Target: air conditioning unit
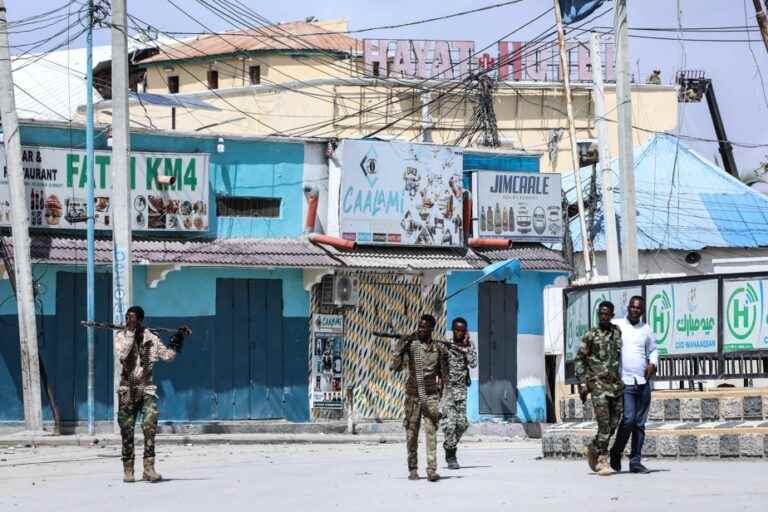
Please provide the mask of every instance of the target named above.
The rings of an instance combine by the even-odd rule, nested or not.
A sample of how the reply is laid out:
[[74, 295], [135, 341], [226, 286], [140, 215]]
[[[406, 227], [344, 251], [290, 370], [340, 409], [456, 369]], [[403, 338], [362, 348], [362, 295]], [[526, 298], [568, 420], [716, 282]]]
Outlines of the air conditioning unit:
[[352, 274], [347, 274], [341, 273], [334, 276], [333, 289], [333, 303], [338, 306], [357, 305], [359, 301], [359, 278]]

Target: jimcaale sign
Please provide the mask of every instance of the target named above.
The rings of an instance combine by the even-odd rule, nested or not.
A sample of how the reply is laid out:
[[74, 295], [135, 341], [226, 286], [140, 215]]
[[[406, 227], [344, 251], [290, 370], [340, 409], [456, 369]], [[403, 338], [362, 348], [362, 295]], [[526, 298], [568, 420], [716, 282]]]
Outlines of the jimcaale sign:
[[498, 238], [506, 238], [521, 241], [543, 242], [548, 241], [558, 242], [562, 240], [563, 228], [563, 219], [561, 201], [561, 177], [558, 173], [503, 172], [480, 170], [472, 173], [473, 193], [476, 199], [473, 203], [474, 231], [479, 237]]
[[[409, 40], [365, 39], [363, 43], [364, 69], [367, 76], [387, 78], [404, 78], [450, 80], [465, 80], [470, 74], [485, 70], [502, 81], [562, 81], [558, 47], [547, 42], [529, 43], [514, 41], [499, 41], [495, 57], [486, 52], [479, 55], [475, 53], [475, 43], [471, 41], [435, 40]], [[591, 61], [588, 42], [568, 41], [567, 48], [571, 79], [575, 81], [592, 81]], [[602, 52], [605, 68], [605, 79], [612, 82], [615, 78], [615, 48], [613, 42], [602, 42]]]

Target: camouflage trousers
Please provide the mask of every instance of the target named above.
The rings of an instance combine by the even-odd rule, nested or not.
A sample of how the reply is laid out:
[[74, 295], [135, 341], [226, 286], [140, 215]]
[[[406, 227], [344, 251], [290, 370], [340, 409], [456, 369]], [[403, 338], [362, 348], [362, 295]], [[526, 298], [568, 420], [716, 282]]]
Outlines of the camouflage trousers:
[[416, 470], [418, 466], [418, 460], [417, 456], [419, 431], [423, 422], [426, 442], [427, 469], [433, 471], [437, 470], [436, 448], [437, 444], [438, 414], [438, 408], [439, 396], [430, 394], [427, 398], [427, 415], [421, 408], [418, 397], [407, 396], [405, 402], [405, 418], [403, 424], [406, 431], [408, 466], [408, 470]]
[[155, 457], [155, 439], [159, 415], [156, 397], [142, 392], [137, 393], [132, 397], [128, 390], [119, 390], [118, 395], [119, 406], [118, 411], [118, 423], [120, 428], [122, 441], [122, 460], [126, 461], [134, 459], [134, 430], [138, 415], [142, 415], [142, 429], [144, 437], [144, 458]]
[[623, 414], [623, 397], [620, 393], [619, 396], [602, 395], [592, 396], [592, 403], [594, 412], [594, 416], [598, 426], [598, 430], [592, 444], [599, 455], [607, 455], [610, 439], [616, 431]]
[[466, 397], [464, 399], [456, 398], [447, 402], [443, 413], [444, 415], [441, 420], [442, 429], [444, 434], [444, 440], [443, 447], [447, 450], [451, 450], [456, 448], [461, 438], [468, 428]]

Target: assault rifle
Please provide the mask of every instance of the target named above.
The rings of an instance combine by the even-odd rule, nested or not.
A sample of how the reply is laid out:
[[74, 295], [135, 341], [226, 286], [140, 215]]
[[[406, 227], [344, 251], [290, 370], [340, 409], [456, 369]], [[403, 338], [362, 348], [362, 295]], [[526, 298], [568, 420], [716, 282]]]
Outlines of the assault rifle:
[[[444, 346], [449, 349], [465, 354], [467, 353], [467, 349], [450, 342], [433, 338], [433, 341]], [[409, 335], [391, 333], [377, 332], [373, 332], [372, 334], [378, 337], [394, 339], [402, 339]]]
[[[184, 336], [188, 336], [192, 334], [191, 329], [187, 326], [182, 326], [176, 329], [161, 327], [153, 327], [143, 326], [143, 328], [156, 334], [164, 333], [165, 334], [174, 334], [179, 333]], [[92, 327], [101, 329], [116, 330], [122, 330], [126, 329], [126, 325], [122, 325], [105, 322], [91, 321], [81, 321], [81, 325], [85, 327]]]

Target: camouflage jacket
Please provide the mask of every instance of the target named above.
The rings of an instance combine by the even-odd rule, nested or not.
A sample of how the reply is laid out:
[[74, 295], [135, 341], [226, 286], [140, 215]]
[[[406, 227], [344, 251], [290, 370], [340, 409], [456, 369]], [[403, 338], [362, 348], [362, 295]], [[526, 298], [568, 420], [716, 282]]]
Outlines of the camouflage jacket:
[[[143, 335], [143, 342], [140, 354], [135, 342], [135, 332], [126, 329], [116, 332], [114, 340], [122, 370], [119, 390], [128, 390], [133, 386], [143, 389], [143, 393], [157, 397], [157, 387], [153, 381], [153, 372], [154, 364], [160, 360], [165, 361], [172, 361], [176, 355], [175, 351], [165, 346], [155, 334], [145, 329]], [[142, 364], [142, 355], [146, 361]]]
[[450, 387], [451, 397], [455, 400], [466, 400], [467, 392], [467, 387], [469, 384], [469, 368], [475, 368], [477, 365], [477, 353], [473, 343], [471, 341], [467, 347], [452, 344], [447, 351], [449, 372], [448, 383]]
[[581, 384], [585, 384], [593, 397], [600, 396], [618, 396], [623, 390], [624, 385], [621, 379], [621, 330], [613, 324], [609, 331], [604, 331], [598, 327], [594, 327], [585, 333], [575, 359], [575, 373]]
[[411, 335], [395, 343], [391, 356], [390, 371], [399, 372], [406, 366], [408, 370], [408, 375], [406, 383], [406, 394], [413, 397], [418, 397], [415, 363], [411, 351], [412, 343], [420, 343], [423, 355], [423, 372], [426, 395], [441, 395], [443, 386], [447, 382], [448, 372], [447, 349], [441, 344], [434, 341], [427, 343], [419, 341], [416, 335]]

